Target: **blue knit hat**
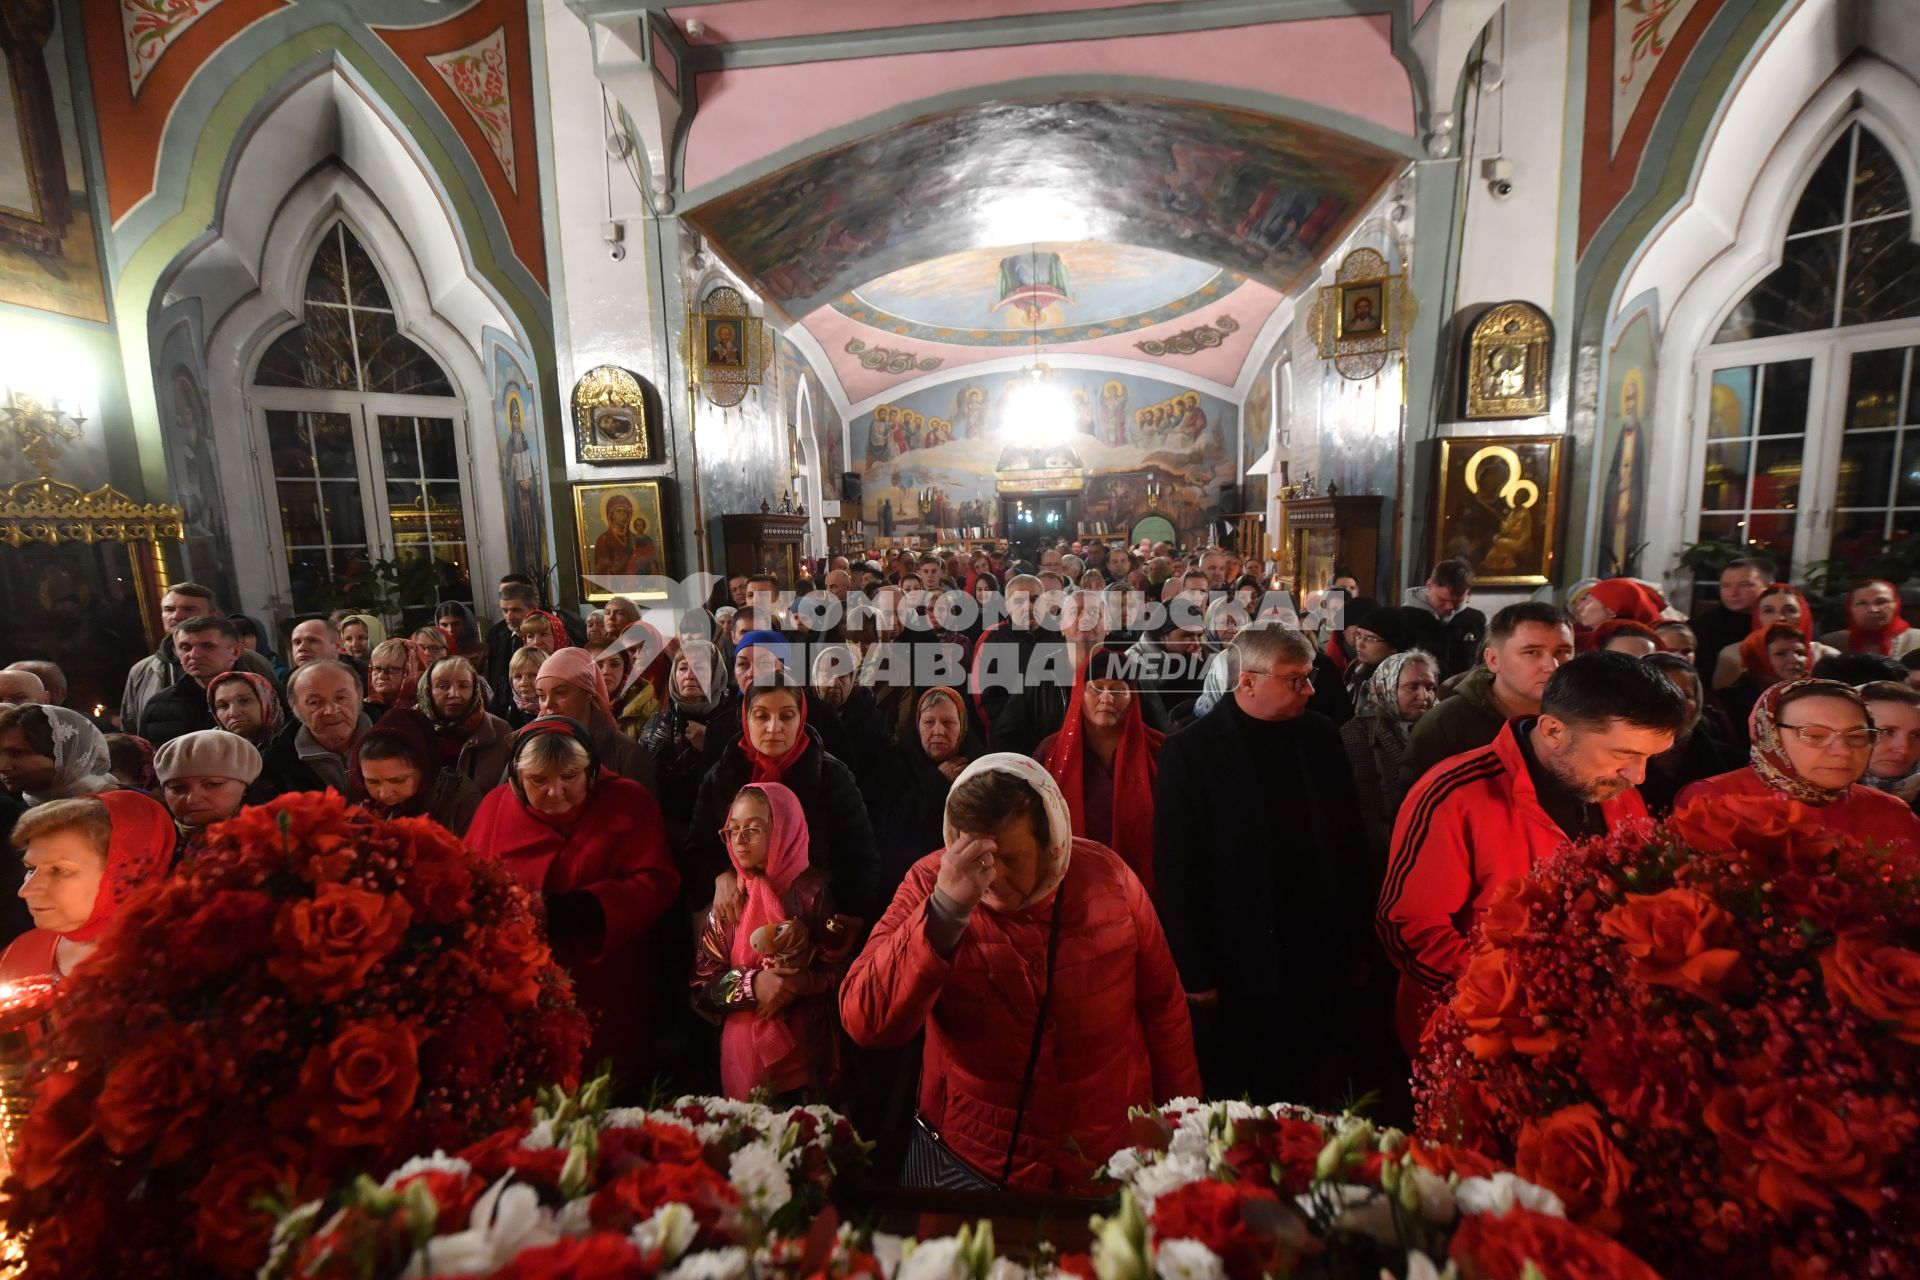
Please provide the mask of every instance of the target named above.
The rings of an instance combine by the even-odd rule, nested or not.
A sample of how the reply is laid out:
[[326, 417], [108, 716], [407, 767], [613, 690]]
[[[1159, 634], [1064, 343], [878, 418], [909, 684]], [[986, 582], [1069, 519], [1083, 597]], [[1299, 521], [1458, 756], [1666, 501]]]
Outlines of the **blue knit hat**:
[[783, 668], [790, 666], [791, 649], [788, 640], [778, 631], [762, 629], [747, 632], [735, 648], [735, 655], [755, 647], [764, 647], [773, 653]]

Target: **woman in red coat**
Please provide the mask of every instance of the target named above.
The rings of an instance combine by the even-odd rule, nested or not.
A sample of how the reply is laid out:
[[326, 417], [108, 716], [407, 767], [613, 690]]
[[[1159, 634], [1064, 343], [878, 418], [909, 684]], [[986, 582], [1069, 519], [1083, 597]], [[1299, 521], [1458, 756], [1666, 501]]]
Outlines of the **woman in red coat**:
[[643, 786], [602, 769], [587, 730], [575, 720], [545, 715], [517, 733], [506, 780], [484, 798], [466, 839], [475, 854], [494, 857], [542, 900], [555, 958], [571, 972], [580, 1004], [596, 1025], [586, 1061], [610, 1058], [624, 1083], [638, 1086], [646, 1081], [656, 945], [655, 927], [677, 896], [681, 878], [665, 842], [663, 821], [656, 800]]
[[1859, 784], [1870, 761], [1877, 732], [1866, 704], [1854, 689], [1837, 681], [1804, 679], [1778, 683], [1761, 694], [1750, 716], [1751, 763], [1748, 767], [1694, 783], [1679, 794], [1677, 806], [1697, 797], [1778, 794], [1821, 809], [1820, 824], [1870, 845], [1920, 851], [1920, 819], [1895, 796]]
[[166, 877], [176, 839], [176, 828], [166, 808], [142, 793], [122, 790], [87, 797], [52, 801], [29, 810], [17, 823], [11, 840], [22, 853], [26, 873], [19, 892], [32, 914], [36, 927], [13, 941], [0, 958], [0, 982], [47, 974], [63, 977], [91, 955], [125, 901], [138, 891]]
[[1104, 1161], [1129, 1142], [1129, 1111], [1201, 1090], [1185, 997], [1155, 912], [1138, 878], [1106, 847], [1074, 836], [1066, 804], [1053, 777], [1031, 758], [1001, 752], [978, 759], [955, 782], [945, 815], [946, 847], [917, 862], [841, 986], [840, 1015], [851, 1039], [868, 1048], [900, 1048], [925, 1031], [917, 1136], [908, 1171], [916, 1185], [996, 1184], [1027, 1191], [1087, 1192]]

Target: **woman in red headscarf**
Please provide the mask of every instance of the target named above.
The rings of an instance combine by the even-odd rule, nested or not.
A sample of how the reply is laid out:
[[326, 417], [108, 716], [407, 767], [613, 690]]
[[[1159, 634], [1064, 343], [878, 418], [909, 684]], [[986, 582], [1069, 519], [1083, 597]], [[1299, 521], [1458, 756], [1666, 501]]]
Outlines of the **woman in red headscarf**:
[[610, 1058], [619, 1077], [631, 1086], [644, 1086], [647, 1076], [654, 976], [657, 964], [656, 927], [676, 898], [681, 878], [666, 844], [659, 806], [645, 787], [603, 769], [585, 727], [562, 716], [542, 716], [517, 733], [506, 781], [486, 795], [465, 841], [474, 854], [494, 858], [541, 899], [555, 958], [570, 971], [581, 1006], [596, 1025], [586, 1061]]
[[1861, 783], [1870, 762], [1877, 733], [1868, 706], [1857, 690], [1834, 680], [1798, 679], [1775, 684], [1760, 695], [1750, 715], [1750, 765], [1694, 783], [1679, 793], [1676, 809], [1696, 798], [1775, 795], [1818, 809], [1818, 824], [1868, 844], [1910, 855], [1920, 850], [1920, 818], [1899, 798]]
[[807, 821], [797, 796], [779, 783], [757, 783], [742, 788], [735, 797], [722, 832], [744, 899], [738, 918], [730, 922], [711, 910], [696, 950], [692, 983], [695, 1008], [721, 1025], [721, 1073], [726, 1096], [743, 1099], [764, 1085], [776, 1099], [821, 1100], [837, 1081], [842, 1053], [836, 995], [858, 938], [859, 922], [835, 914], [828, 880], [810, 865]]
[[1752, 669], [1750, 644], [1765, 646], [1765, 640], [1753, 641], [1753, 635], [1763, 635], [1775, 625], [1790, 625], [1810, 643], [1809, 663], [1816, 664], [1825, 657], [1836, 656], [1839, 650], [1816, 641], [1812, 610], [1806, 599], [1797, 589], [1785, 584], [1776, 584], [1766, 588], [1757, 599], [1752, 610], [1752, 624], [1749, 635], [1742, 642], [1724, 647], [1716, 659], [1713, 678], [1714, 689], [1725, 688], [1737, 682], [1744, 673]]
[[1850, 652], [1871, 653], [1898, 659], [1920, 646], [1920, 632], [1903, 619], [1899, 591], [1893, 583], [1883, 580], [1867, 580], [1855, 584], [1847, 594], [1848, 628], [1823, 635], [1820, 642]]
[[1151, 895], [1153, 889], [1154, 795], [1158, 754], [1165, 735], [1144, 724], [1137, 687], [1127, 676], [1124, 654], [1103, 648], [1079, 669], [1062, 728], [1041, 742], [1034, 754], [1059, 784], [1071, 814], [1073, 834], [1111, 847], [1141, 880]]
[[90, 956], [124, 904], [138, 891], [166, 877], [178, 832], [165, 807], [141, 793], [122, 790], [81, 798], [52, 801], [31, 808], [16, 824], [11, 841], [22, 853], [26, 873], [20, 892], [37, 926], [12, 942], [0, 958], [0, 982], [42, 975], [64, 977]]
[[1667, 604], [1660, 592], [1645, 584], [1629, 578], [1614, 578], [1595, 582], [1573, 600], [1570, 607], [1575, 621], [1576, 647], [1579, 652], [1588, 652], [1599, 647], [1597, 629], [1608, 620], [1621, 619], [1636, 622], [1650, 629], [1660, 621]]
[[825, 873], [840, 909], [869, 922], [881, 906], [880, 862], [867, 806], [848, 766], [826, 750], [817, 731], [808, 725], [806, 689], [784, 674], [748, 687], [741, 710], [742, 735], [729, 744], [701, 780], [691, 821], [687, 860], [691, 904], [706, 905], [705, 884], [713, 884], [712, 908], [724, 919], [736, 919], [743, 904], [742, 889], [719, 834], [736, 793], [746, 785], [781, 782], [796, 795], [808, 822], [811, 865]]

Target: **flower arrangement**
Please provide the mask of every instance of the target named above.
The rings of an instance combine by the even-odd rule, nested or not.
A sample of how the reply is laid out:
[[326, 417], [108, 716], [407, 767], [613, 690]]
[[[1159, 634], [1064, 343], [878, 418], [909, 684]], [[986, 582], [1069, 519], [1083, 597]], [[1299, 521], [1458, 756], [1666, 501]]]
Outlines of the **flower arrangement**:
[[1119, 1213], [1096, 1221], [1091, 1257], [1062, 1259], [1061, 1267], [1092, 1280], [1256, 1280], [1277, 1274], [1360, 1280], [1399, 1275], [1410, 1280], [1518, 1280], [1539, 1275], [1558, 1280], [1658, 1280], [1651, 1269], [1604, 1233], [1568, 1220], [1558, 1196], [1471, 1151], [1421, 1142], [1350, 1115], [1328, 1116], [1301, 1108], [1181, 1099], [1156, 1114], [1135, 1113], [1139, 1144], [1114, 1155], [1106, 1173], [1124, 1189]]
[[281, 1221], [261, 1280], [379, 1279], [449, 1275], [512, 1277], [639, 1278], [663, 1274], [669, 1280], [738, 1280], [750, 1275], [804, 1277], [825, 1269], [841, 1275], [878, 1267], [838, 1226], [827, 1200], [836, 1179], [862, 1160], [867, 1149], [844, 1118], [823, 1106], [781, 1110], [719, 1098], [683, 1098], [665, 1110], [606, 1109], [608, 1082], [604, 1076], [574, 1093], [548, 1089], [527, 1121], [489, 1136], [450, 1157], [442, 1152], [402, 1164], [381, 1184], [366, 1177], [290, 1211]]
[[1661, 827], [1637, 826], [1567, 850], [1495, 895], [1454, 995], [1429, 1028], [1415, 1079], [1421, 1132], [1503, 1160], [1561, 1197], [1573, 1219], [1611, 1232], [1671, 1274], [1857, 1278], [1908, 1275], [1920, 1250], [1920, 1075], [1920, 859], [1863, 847], [1822, 824], [1820, 812], [1784, 798], [1723, 798], [1684, 806]]
[[257, 1207], [263, 1198], [307, 1195], [356, 1170], [383, 1172], [414, 1150], [460, 1145], [525, 1105], [544, 1081], [577, 1079], [588, 1028], [543, 939], [525, 891], [495, 866], [470, 858], [441, 826], [422, 820], [379, 821], [330, 793], [287, 796], [212, 828], [197, 859], [128, 905], [93, 957], [67, 981], [55, 1007], [49, 1070], [17, 1151], [0, 1212], [10, 1233], [26, 1235], [31, 1274], [53, 1278], [250, 1275], [265, 1257], [274, 1217]]

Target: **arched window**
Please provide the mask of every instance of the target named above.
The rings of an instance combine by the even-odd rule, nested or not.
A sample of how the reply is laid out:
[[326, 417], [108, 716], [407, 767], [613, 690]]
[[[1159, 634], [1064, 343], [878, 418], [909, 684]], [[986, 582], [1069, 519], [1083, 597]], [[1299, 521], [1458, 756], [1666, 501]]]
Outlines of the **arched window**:
[[1778, 265], [1730, 309], [1701, 360], [1699, 538], [1745, 543], [1787, 567], [1832, 558], [1855, 565], [1920, 524], [1920, 385], [1915, 385], [1915, 350], [1920, 347], [1920, 246], [1913, 242], [1913, 201], [1891, 151], [1871, 129], [1855, 121], [1844, 128], [1807, 180], [1789, 221]]
[[400, 598], [421, 607], [446, 599], [471, 600], [464, 417], [454, 386], [436, 359], [404, 333], [379, 269], [359, 239], [344, 222], [337, 222], [321, 236], [304, 285], [301, 322], [270, 342], [255, 365], [253, 400], [266, 446], [261, 466], [272, 508], [278, 508], [279, 560], [286, 572], [280, 584], [296, 613], [328, 609], [340, 600], [342, 580], [386, 560], [398, 567]]

